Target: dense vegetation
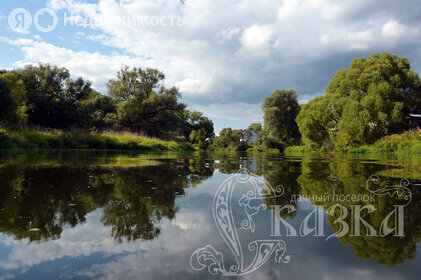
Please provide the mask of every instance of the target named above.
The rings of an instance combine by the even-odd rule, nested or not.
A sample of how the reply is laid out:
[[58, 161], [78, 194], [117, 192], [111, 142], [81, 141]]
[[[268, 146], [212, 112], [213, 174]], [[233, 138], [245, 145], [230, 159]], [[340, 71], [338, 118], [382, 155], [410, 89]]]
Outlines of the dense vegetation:
[[[264, 115], [264, 127], [259, 123], [253, 123], [244, 131], [225, 128], [220, 132], [218, 137], [216, 137], [214, 142], [216, 149], [233, 150], [276, 151], [282, 150], [287, 146], [300, 143], [300, 133], [297, 125], [295, 121], [300, 109], [295, 92], [292, 90], [276, 90], [273, 94], [267, 97], [264, 101], [262, 108]], [[252, 131], [256, 132], [259, 139], [256, 143], [251, 144], [247, 142], [251, 132]]]
[[45, 131], [31, 130], [9, 131], [5, 129], [0, 129], [0, 149], [111, 149], [141, 151], [152, 151], [156, 152], [163, 151], [185, 151], [194, 150], [194, 147], [188, 143], [164, 140], [140, 136], [136, 134], [126, 133], [105, 132], [101, 133], [89, 131], [79, 130], [64, 131], [56, 130]]
[[412, 130], [399, 134], [395, 134], [386, 136], [377, 141], [371, 145], [366, 145], [348, 150], [348, 153], [366, 154], [367, 153], [390, 153], [413, 154], [421, 154], [421, 130]]
[[300, 109], [295, 92], [292, 90], [276, 90], [272, 95], [267, 97], [264, 101], [262, 108], [264, 112], [264, 128], [265, 142], [268, 147], [272, 147], [281, 148], [293, 144], [297, 144], [300, 138], [300, 133], [297, 125], [295, 121]]
[[[0, 71], [0, 126], [7, 130], [2, 132], [0, 147], [26, 147], [32, 144], [22, 144], [29, 134], [28, 129], [58, 129], [67, 132], [55, 138], [66, 138], [70, 131], [85, 130], [83, 138], [103, 138], [95, 142], [99, 148], [127, 148], [125, 142], [115, 138], [109, 146], [109, 137], [100, 133], [110, 131], [123, 135], [128, 132], [142, 136], [189, 143], [199, 149], [238, 151], [267, 151], [271, 149], [293, 151], [347, 151], [360, 152], [368, 151], [367, 145], [381, 146], [389, 140], [379, 140], [389, 135], [403, 133], [408, 129], [406, 117], [411, 113], [421, 113], [421, 81], [417, 73], [411, 71], [408, 59], [387, 53], [373, 55], [367, 59], [358, 57], [352, 61], [350, 68], [339, 70], [326, 88], [326, 94], [315, 98], [300, 106], [294, 90], [277, 90], [263, 101], [264, 124], [254, 123], [244, 130], [225, 128], [215, 138], [213, 122], [200, 112], [187, 110], [185, 104], [180, 102], [181, 92], [175, 87], [166, 87], [164, 74], [157, 69], [123, 68], [107, 83], [108, 93], [104, 95], [92, 89], [90, 82], [81, 78], [73, 79], [67, 69], [47, 64], [26, 67], [12, 71]], [[69, 147], [65, 144], [55, 145], [35, 143], [32, 147]], [[370, 148], [379, 151], [395, 151], [404, 149], [395, 145], [391, 148]], [[34, 133], [37, 139], [46, 137], [42, 142], [49, 141], [46, 133]], [[410, 147], [417, 147], [419, 139], [412, 136]], [[82, 141], [77, 147], [94, 147], [90, 142]], [[354, 149], [363, 146], [360, 150]]]
[[341, 69], [331, 81], [326, 90], [326, 95], [318, 97], [303, 105], [297, 119], [298, 124], [304, 145], [312, 149], [318, 149], [324, 146], [330, 149], [345, 150], [367, 144], [371, 144], [387, 135], [403, 132], [407, 127], [405, 117], [410, 113], [419, 113], [421, 101], [421, 81], [417, 73], [411, 71], [408, 59], [386, 53], [374, 55], [367, 59], [359, 58], [353, 60], [349, 69]]
[[[174, 87], [168, 88], [164, 86], [165, 78], [163, 73], [156, 69], [129, 68], [125, 67], [118, 72], [116, 77], [108, 82], [108, 94], [104, 95], [92, 89], [90, 82], [81, 78], [73, 79], [67, 69], [47, 64], [41, 64], [37, 66], [27, 66], [21, 69], [0, 72], [0, 127], [2, 127], [0, 148], [10, 147], [27, 148], [99, 148], [150, 149], [149, 145], [143, 142], [156, 143], [152, 146], [173, 145], [152, 139], [146, 140], [145, 136], [150, 137], [191, 143], [201, 148], [207, 148], [208, 139], [213, 138], [214, 130], [212, 121], [199, 112], [187, 110], [185, 105], [180, 102], [181, 93]], [[120, 136], [102, 134], [103, 131], [114, 131]], [[126, 141], [126, 132], [138, 134]], [[80, 143], [69, 144], [67, 139], [79, 139]], [[59, 129], [65, 132], [51, 132], [52, 129]], [[177, 145], [181, 147], [191, 147], [188, 145]], [[44, 134], [44, 129], [50, 132]]]
[[[259, 135], [265, 147], [283, 150], [287, 148], [287, 152], [330, 151], [344, 151], [359, 152], [369, 151], [367, 147], [358, 150], [354, 148], [376, 143], [371, 150], [382, 151], [416, 151], [421, 144], [419, 137], [410, 137], [409, 141], [407, 134], [391, 137], [395, 139], [408, 140], [399, 144], [391, 144], [388, 138], [378, 141], [386, 136], [405, 132], [408, 128], [406, 117], [410, 114], [416, 114], [421, 112], [421, 81], [417, 73], [411, 71], [408, 59], [387, 53], [371, 55], [368, 59], [358, 58], [353, 60], [349, 69], [342, 69], [338, 71], [326, 89], [326, 95], [317, 97], [300, 106], [293, 90], [277, 90], [265, 99], [262, 107], [264, 114], [264, 126]], [[238, 140], [241, 134], [228, 128], [223, 130], [215, 141], [216, 146], [241, 148]]]

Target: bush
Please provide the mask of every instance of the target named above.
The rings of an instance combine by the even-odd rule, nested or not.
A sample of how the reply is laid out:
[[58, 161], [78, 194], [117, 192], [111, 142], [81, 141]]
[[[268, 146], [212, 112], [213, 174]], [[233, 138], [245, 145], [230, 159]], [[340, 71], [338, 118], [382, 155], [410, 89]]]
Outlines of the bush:
[[358, 148], [353, 148], [348, 151], [348, 153], [353, 154], [366, 154], [370, 152], [370, 148], [367, 146], [362, 146]]
[[402, 153], [406, 154], [410, 153], [417, 154], [421, 154], [421, 130], [412, 130], [399, 134], [395, 134], [384, 137], [379, 140], [370, 146], [364, 146], [348, 150], [348, 153], [358, 153], [362, 154], [367, 153]]
[[290, 146], [285, 148], [284, 153], [288, 154], [289, 153], [302, 153], [311, 152], [310, 148], [309, 148], [305, 146]]

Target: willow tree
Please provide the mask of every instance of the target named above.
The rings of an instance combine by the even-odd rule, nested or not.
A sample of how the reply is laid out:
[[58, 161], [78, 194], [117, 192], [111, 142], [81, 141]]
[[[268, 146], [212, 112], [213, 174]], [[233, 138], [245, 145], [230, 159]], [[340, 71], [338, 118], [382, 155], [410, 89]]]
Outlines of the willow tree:
[[[421, 108], [418, 107], [421, 101], [421, 81], [417, 73], [410, 70], [410, 64], [407, 58], [397, 56], [386, 52], [381, 54], [374, 54], [367, 59], [363, 58], [357, 58], [353, 60], [349, 69], [342, 69], [338, 71], [327, 87], [323, 108], [321, 108], [321, 101], [309, 103], [298, 116], [297, 121], [304, 139], [310, 144], [321, 145], [325, 142], [314, 138], [314, 134], [324, 131], [323, 137], [327, 137], [325, 131], [330, 136], [325, 139], [334, 143], [337, 149], [345, 149], [355, 146], [372, 143], [382, 137], [390, 134], [402, 132], [406, 127], [405, 116], [410, 113], [419, 113]], [[320, 125], [313, 126], [314, 121], [308, 120], [318, 114], [318, 119], [323, 120]], [[307, 114], [310, 110], [317, 111], [312, 114]]]
[[114, 97], [118, 103], [118, 121], [121, 126], [135, 132], [140, 132], [150, 136], [158, 137], [165, 136], [178, 131], [183, 118], [183, 112], [185, 105], [179, 102], [181, 95], [176, 87], [166, 88], [164, 84], [165, 77], [163, 73], [156, 69], [129, 68], [125, 67], [118, 72], [116, 78], [109, 81], [107, 85], [109, 94]]
[[267, 97], [264, 101], [262, 108], [264, 112], [264, 125], [265, 141], [268, 146], [279, 147], [283, 147], [287, 145], [296, 143], [300, 139], [300, 134], [295, 120], [299, 112], [300, 108], [294, 90], [276, 90], [272, 95]]

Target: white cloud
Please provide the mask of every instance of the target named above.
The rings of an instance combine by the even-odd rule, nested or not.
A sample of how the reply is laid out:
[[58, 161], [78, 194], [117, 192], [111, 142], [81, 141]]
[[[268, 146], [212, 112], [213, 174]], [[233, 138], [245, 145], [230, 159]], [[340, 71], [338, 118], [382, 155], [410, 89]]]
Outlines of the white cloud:
[[383, 25], [382, 32], [383, 35], [387, 37], [400, 37], [406, 35], [404, 34], [408, 34], [408, 28], [405, 26], [394, 20], [391, 20], [389, 21]]
[[273, 36], [272, 31], [269, 27], [265, 26], [254, 25], [245, 29], [241, 37], [241, 40], [243, 47], [253, 50], [257, 50], [263, 47], [268, 47], [271, 37]]
[[[94, 88], [105, 93], [105, 86], [108, 80], [116, 75], [114, 74], [125, 65], [134, 66], [141, 66], [147, 64], [145, 60], [141, 58], [118, 54], [108, 56], [96, 52], [92, 53], [84, 51], [74, 51], [52, 45], [42, 41], [36, 41], [28, 39], [21, 39], [13, 41], [3, 38], [2, 40], [7, 42], [16, 46], [20, 46], [25, 59], [14, 64], [18, 67], [22, 67], [28, 64], [47, 63], [53, 63], [69, 69], [72, 75], [77, 76], [81, 76], [92, 81]], [[36, 39], [41, 40], [37, 36]]]

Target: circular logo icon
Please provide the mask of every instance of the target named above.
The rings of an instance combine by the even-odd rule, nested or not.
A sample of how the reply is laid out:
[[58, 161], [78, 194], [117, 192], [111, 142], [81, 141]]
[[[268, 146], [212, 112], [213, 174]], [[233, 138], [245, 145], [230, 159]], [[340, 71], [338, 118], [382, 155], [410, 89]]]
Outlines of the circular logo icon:
[[[52, 10], [47, 8], [42, 9], [38, 10], [34, 16], [34, 24], [37, 29], [42, 32], [49, 32], [53, 31], [56, 27], [58, 22], [58, 18], [56, 13]], [[40, 24], [40, 17], [44, 17], [45, 15], [46, 14], [53, 19], [51, 24], [51, 19], [47, 20], [50, 22], [45, 26]]]
[[9, 14], [8, 20], [9, 26], [13, 31], [21, 33], [27, 33], [30, 28], [32, 24], [32, 17], [29, 11], [23, 8], [19, 8], [14, 10]]

